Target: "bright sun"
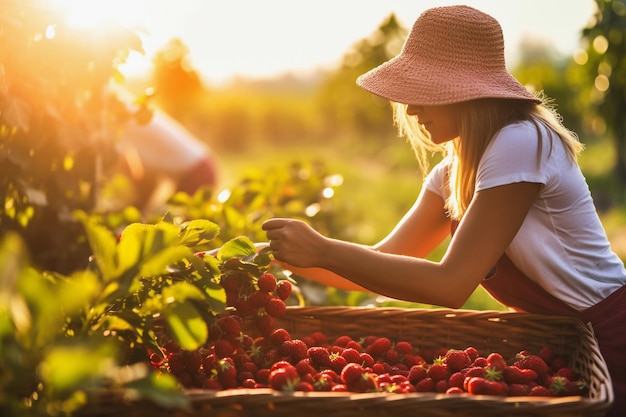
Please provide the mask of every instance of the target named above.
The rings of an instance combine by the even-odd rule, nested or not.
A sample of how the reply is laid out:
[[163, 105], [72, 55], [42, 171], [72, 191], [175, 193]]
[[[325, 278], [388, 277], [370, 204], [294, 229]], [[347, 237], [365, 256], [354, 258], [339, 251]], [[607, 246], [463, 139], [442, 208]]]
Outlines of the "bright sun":
[[[76, 28], [100, 31], [104, 33], [111, 29], [119, 26], [142, 29], [145, 25], [144, 19], [154, 0], [53, 0], [64, 13], [68, 24]], [[120, 66], [119, 70], [128, 75], [144, 73], [149, 65], [147, 58], [139, 53], [132, 51], [125, 63]], [[148, 36], [142, 31], [137, 31], [144, 43], [149, 41]]]

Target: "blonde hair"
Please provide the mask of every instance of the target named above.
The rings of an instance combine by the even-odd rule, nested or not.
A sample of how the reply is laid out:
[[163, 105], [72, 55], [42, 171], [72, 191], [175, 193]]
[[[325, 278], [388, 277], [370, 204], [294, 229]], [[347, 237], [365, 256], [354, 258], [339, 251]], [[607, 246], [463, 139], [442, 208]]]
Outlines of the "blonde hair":
[[[399, 135], [406, 138], [415, 152], [421, 172], [424, 176], [428, 170], [432, 153], [441, 152], [450, 162], [448, 177], [449, 196], [446, 201], [446, 209], [450, 218], [458, 220], [463, 216], [473, 197], [478, 166], [485, 150], [495, 135], [505, 126], [516, 121], [529, 120], [534, 124], [538, 135], [542, 135], [541, 125], [546, 127], [551, 137], [555, 133], [562, 142], [570, 158], [575, 162], [583, 147], [575, 134], [563, 126], [561, 118], [546, 98], [542, 97], [542, 104], [537, 104], [527, 100], [507, 99], [478, 99], [451, 105], [456, 116], [459, 135], [456, 139], [440, 145], [433, 143], [428, 132], [418, 122], [417, 118], [406, 114], [407, 105], [392, 102], [394, 122]], [[538, 164], [542, 150], [540, 142], [537, 157]]]

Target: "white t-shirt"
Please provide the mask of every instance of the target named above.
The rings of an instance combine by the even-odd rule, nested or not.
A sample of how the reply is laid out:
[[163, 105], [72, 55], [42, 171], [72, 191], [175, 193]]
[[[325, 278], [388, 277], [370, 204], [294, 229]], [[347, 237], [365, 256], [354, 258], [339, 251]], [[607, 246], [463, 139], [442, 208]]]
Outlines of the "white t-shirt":
[[[541, 142], [541, 158], [538, 164], [538, 134], [533, 123], [526, 121], [505, 126], [496, 136], [485, 151], [478, 168], [475, 191], [518, 182], [530, 182], [543, 184], [539, 196], [532, 206], [520, 229], [506, 252], [510, 259], [526, 276], [535, 281], [548, 292], [579, 311], [592, 306], [606, 297], [626, 283], [626, 271], [623, 263], [611, 249], [610, 244], [597, 213], [586, 181], [577, 164], [569, 158], [558, 136], [543, 127]], [[447, 194], [444, 189], [444, 175], [446, 164], [445, 158], [429, 174], [425, 181], [425, 187], [443, 198]]]

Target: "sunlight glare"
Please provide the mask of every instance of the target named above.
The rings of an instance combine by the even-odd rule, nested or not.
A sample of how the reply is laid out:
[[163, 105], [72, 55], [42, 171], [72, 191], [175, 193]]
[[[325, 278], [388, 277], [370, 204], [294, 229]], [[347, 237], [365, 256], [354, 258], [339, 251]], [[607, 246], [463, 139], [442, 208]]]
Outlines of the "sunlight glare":
[[148, 0], [136, 0], [131, 2], [116, 0], [54, 0], [61, 7], [65, 10], [68, 23], [73, 27], [82, 28], [92, 28], [105, 25], [111, 22], [124, 26], [132, 26], [138, 24], [141, 20], [142, 12], [149, 8], [151, 2]]

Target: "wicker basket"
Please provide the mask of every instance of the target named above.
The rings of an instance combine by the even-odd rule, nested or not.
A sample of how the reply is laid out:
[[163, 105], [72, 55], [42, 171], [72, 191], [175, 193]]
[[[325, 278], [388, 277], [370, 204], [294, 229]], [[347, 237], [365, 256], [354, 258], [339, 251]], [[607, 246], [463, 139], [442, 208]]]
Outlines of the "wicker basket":
[[589, 396], [552, 397], [504, 397], [423, 393], [410, 394], [301, 392], [291, 393], [278, 392], [267, 389], [241, 389], [216, 392], [201, 390], [190, 390], [186, 393], [193, 407], [189, 410], [164, 410], [147, 403], [122, 404], [111, 396], [92, 402], [86, 415], [164, 416], [269, 417], [301, 417], [329, 415], [335, 417], [386, 417], [415, 416], [449, 417], [520, 416], [603, 416], [613, 401], [612, 387], [606, 365], [601, 355], [591, 327], [575, 319], [513, 312], [428, 309], [330, 307], [290, 308], [278, 325], [290, 331], [293, 337], [301, 337], [321, 330], [331, 338], [346, 334], [355, 338], [370, 335], [385, 336], [395, 340], [405, 340], [420, 348], [436, 349], [446, 347], [461, 349], [473, 345], [484, 355], [497, 351], [507, 358], [511, 358], [522, 349], [537, 351], [544, 346], [551, 346], [559, 354], [565, 357], [573, 368], [590, 382]]

